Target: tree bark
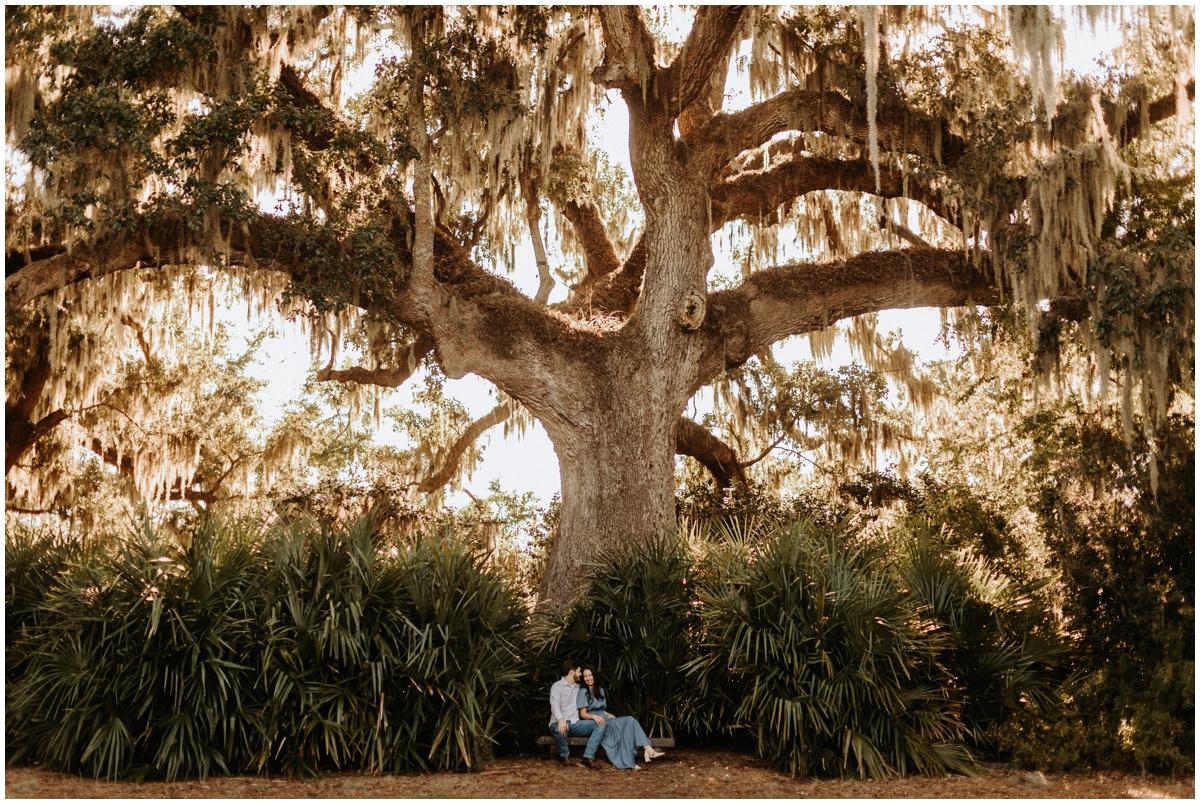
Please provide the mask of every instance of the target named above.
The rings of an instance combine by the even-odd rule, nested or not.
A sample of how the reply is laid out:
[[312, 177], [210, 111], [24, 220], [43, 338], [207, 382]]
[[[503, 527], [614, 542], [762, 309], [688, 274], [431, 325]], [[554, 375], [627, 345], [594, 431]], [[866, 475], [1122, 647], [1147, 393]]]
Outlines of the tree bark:
[[562, 512], [559, 528], [540, 585], [539, 600], [559, 608], [571, 603], [583, 586], [589, 566], [602, 552], [624, 550], [661, 534], [674, 525], [674, 426], [664, 426], [662, 414], [627, 399], [625, 403], [613, 409], [581, 415], [575, 427], [548, 429], [561, 465]]
[[744, 484], [746, 480], [743, 465], [739, 462], [736, 452], [710, 432], [707, 428], [686, 417], [681, 417], [676, 434], [676, 453], [692, 457], [702, 464], [711, 473], [718, 488], [728, 488], [738, 483]]

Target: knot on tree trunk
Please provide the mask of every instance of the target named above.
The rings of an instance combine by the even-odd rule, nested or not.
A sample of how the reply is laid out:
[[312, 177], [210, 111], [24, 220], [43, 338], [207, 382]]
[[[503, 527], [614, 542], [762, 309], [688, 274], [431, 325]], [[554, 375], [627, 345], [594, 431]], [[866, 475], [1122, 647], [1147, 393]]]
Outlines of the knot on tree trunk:
[[685, 331], [694, 331], [700, 327], [704, 320], [706, 311], [704, 294], [692, 290], [684, 298], [681, 313], [681, 325]]

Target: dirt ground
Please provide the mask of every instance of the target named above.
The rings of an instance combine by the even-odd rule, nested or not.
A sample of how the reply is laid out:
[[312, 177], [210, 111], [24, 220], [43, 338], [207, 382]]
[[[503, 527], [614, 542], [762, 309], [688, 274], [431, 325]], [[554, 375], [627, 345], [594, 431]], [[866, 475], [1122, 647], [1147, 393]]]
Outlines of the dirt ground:
[[147, 782], [109, 782], [23, 767], [5, 768], [5, 795], [12, 798], [808, 798], [1195, 798], [1194, 777], [1171, 779], [1104, 772], [1027, 774], [994, 766], [984, 767], [978, 777], [908, 778], [880, 781], [794, 779], [771, 770], [752, 756], [728, 750], [680, 748], [638, 771], [621, 771], [602, 761], [600, 769], [590, 770], [577, 763], [565, 768], [540, 756], [503, 757], [477, 775], [445, 773], [370, 776], [356, 773], [327, 774], [318, 779], [257, 776], [211, 777], [207, 781]]

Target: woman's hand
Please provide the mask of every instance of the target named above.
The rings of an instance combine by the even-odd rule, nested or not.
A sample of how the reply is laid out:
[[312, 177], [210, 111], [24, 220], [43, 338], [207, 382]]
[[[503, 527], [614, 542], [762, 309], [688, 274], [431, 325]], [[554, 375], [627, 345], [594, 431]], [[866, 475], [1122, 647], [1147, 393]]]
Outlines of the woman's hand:
[[581, 719], [589, 719], [594, 721], [600, 726], [604, 726], [606, 722], [604, 718], [598, 715], [591, 715], [586, 708], [579, 708], [579, 715]]

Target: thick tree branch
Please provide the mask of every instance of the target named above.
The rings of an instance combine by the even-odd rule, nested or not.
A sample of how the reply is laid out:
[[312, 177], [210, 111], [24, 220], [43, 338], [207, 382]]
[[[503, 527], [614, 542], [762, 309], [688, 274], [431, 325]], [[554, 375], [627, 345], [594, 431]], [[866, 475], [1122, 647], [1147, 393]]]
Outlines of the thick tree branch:
[[[1107, 128], [1114, 133], [1120, 145], [1124, 145], [1142, 135], [1141, 108], [1136, 106], [1127, 113], [1125, 126], [1121, 129], [1116, 129], [1116, 110], [1109, 110], [1105, 115]], [[1146, 122], [1151, 125], [1176, 115], [1177, 107], [1175, 93], [1170, 93], [1152, 102], [1147, 109]], [[1186, 93], [1189, 100], [1194, 101], [1195, 95], [1195, 78], [1186, 84]]]
[[715, 436], [706, 428], [687, 417], [681, 417], [676, 427], [676, 454], [686, 455], [694, 458], [708, 469], [719, 488], [729, 488], [736, 483], [744, 484], [746, 480], [743, 469], [743, 465], [739, 463], [735, 451]]
[[26, 250], [12, 250], [6, 252], [5, 261], [5, 276], [7, 277], [17, 272], [28, 264], [62, 254], [67, 250], [65, 246], [58, 244], [43, 244]]
[[562, 213], [571, 223], [584, 250], [586, 273], [580, 283], [575, 289], [577, 293], [586, 294], [601, 280], [619, 270], [621, 266], [614, 247], [596, 206], [589, 201], [570, 200], [562, 206]]
[[[693, 136], [693, 144], [700, 157], [699, 168], [714, 176], [730, 161], [743, 152], [761, 146], [777, 134], [787, 131], [821, 132], [844, 137], [863, 144], [868, 142], [868, 125], [864, 111], [837, 92], [791, 89], [736, 113], [717, 115]], [[940, 128], [940, 152], [945, 165], [954, 165], [965, 149], [965, 141], [950, 132], [946, 123], [894, 104], [878, 108], [877, 124], [879, 142], [889, 150], [933, 156]]]
[[697, 10], [693, 26], [675, 61], [665, 70], [663, 84], [666, 88], [670, 106], [677, 114], [691, 105], [710, 87], [714, 73], [721, 72], [723, 80], [734, 39], [745, 11], [746, 6], [703, 5]]
[[316, 377], [318, 381], [330, 381], [353, 382], [361, 384], [395, 388], [402, 386], [415, 372], [417, 365], [434, 350], [434, 341], [426, 335], [420, 335], [407, 351], [406, 358], [403, 365], [392, 368], [368, 369], [361, 367], [353, 367], [341, 370], [337, 370], [327, 367], [319, 370]]
[[1001, 298], [985, 254], [977, 266], [967, 254], [957, 250], [907, 248], [883, 252], [868, 252], [846, 259], [820, 263], [794, 264], [758, 271], [735, 289], [709, 294], [703, 333], [707, 340], [697, 380], [696, 390], [726, 369], [736, 367], [781, 339], [826, 328], [836, 320], [879, 310], [921, 307], [954, 307], [972, 304], [996, 304]]
[[69, 416], [68, 412], [61, 409], [56, 410], [34, 422], [32, 417], [40, 401], [44, 389], [52, 374], [52, 368], [46, 355], [45, 330], [39, 330], [31, 335], [39, 341], [31, 347], [36, 350], [33, 362], [24, 372], [15, 399], [6, 399], [5, 432], [5, 476], [33, 445]]
[[5, 429], [5, 476], [35, 444], [71, 415], [62, 409], [57, 409], [35, 422], [6, 414]]
[[[76, 244], [73, 250], [28, 263], [5, 279], [5, 308], [10, 312], [21, 308], [35, 299], [84, 279], [95, 279], [114, 272], [136, 268], [195, 262], [195, 256], [189, 253], [198, 249], [197, 241], [203, 242], [203, 236], [191, 231], [181, 220], [159, 216], [143, 220], [135, 231], [108, 234], [90, 243]], [[283, 219], [268, 215], [259, 215], [244, 223], [222, 222], [231, 249], [228, 255], [212, 254], [214, 264], [227, 257], [230, 265], [266, 267], [296, 275], [301, 269], [295, 256], [280, 249], [277, 245], [294, 226]]]
[[593, 71], [592, 79], [606, 88], [614, 88], [628, 91], [639, 90], [644, 98], [649, 94], [657, 94], [657, 86], [651, 86], [657, 76], [655, 61], [655, 42], [636, 6], [599, 6], [599, 13], [605, 41], [605, 52], [602, 64]]
[[594, 312], [618, 316], [628, 315], [633, 309], [640, 295], [648, 256], [648, 251], [644, 234], [635, 245], [628, 258], [621, 268], [601, 278], [594, 287], [590, 296], [585, 299], [586, 306]]
[[[713, 231], [717, 230], [727, 222], [741, 218], [759, 220], [767, 217], [785, 204], [807, 193], [826, 190], [846, 190], [876, 194], [875, 175], [867, 160], [844, 160], [793, 154], [765, 170], [745, 170], [715, 184], [711, 191]], [[881, 165], [879, 195], [886, 198], [904, 197], [919, 201], [945, 219], [949, 213], [941, 193], [919, 174], [909, 174], [906, 181], [903, 172], [894, 167]]]
[[469, 447], [488, 429], [503, 422], [511, 415], [512, 409], [510, 403], [501, 403], [479, 419], [471, 423], [450, 448], [442, 465], [437, 471], [415, 484], [419, 492], [428, 493], [440, 488], [448, 483], [457, 472], [463, 456]]

